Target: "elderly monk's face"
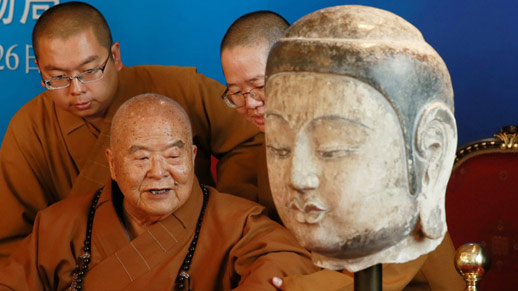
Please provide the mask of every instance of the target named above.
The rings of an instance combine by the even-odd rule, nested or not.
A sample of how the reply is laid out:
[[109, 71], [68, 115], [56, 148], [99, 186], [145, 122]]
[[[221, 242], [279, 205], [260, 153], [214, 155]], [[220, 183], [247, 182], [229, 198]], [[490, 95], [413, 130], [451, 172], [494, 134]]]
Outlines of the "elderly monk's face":
[[90, 83], [84, 84], [77, 79], [73, 79], [69, 87], [53, 90], [47, 90], [47, 94], [51, 96], [58, 108], [68, 111], [77, 116], [88, 119], [103, 118], [116, 93], [118, 82], [118, 72], [122, 67], [119, 44], [115, 43], [110, 50], [100, 45], [92, 30], [86, 30], [66, 39], [56, 38], [42, 38], [38, 39], [39, 49], [39, 56], [37, 62], [42, 78], [46, 80], [61, 76], [73, 77], [88, 70], [102, 67], [108, 58], [102, 79]]
[[[238, 46], [231, 48], [224, 49], [221, 54], [221, 62], [228, 88], [228, 93], [244, 92], [248, 92], [252, 89], [260, 86], [264, 86], [264, 81], [267, 57], [269, 52], [267, 44], [260, 44], [253, 46]], [[238, 112], [264, 132], [264, 120], [265, 104], [264, 89], [255, 89], [256, 95], [258, 99], [251, 98], [249, 94], [246, 94], [245, 104], [235, 104], [241, 107], [235, 108]]]
[[196, 148], [191, 142], [192, 138], [187, 130], [185, 120], [179, 117], [179, 113], [171, 114], [158, 113], [158, 115], [147, 114], [143, 116], [134, 111], [132, 115], [120, 124], [121, 128], [112, 140], [111, 154], [108, 154], [112, 177], [118, 184], [124, 196], [124, 211], [131, 217], [141, 220], [156, 219], [160, 220], [168, 216], [185, 203], [191, 192], [194, 180], [194, 163]]
[[386, 99], [369, 85], [352, 78], [320, 73], [283, 73], [275, 75], [268, 80], [266, 93], [268, 97], [266, 120], [266, 137], [268, 170], [271, 188], [275, 204], [284, 223], [305, 247], [325, 255], [342, 258], [355, 258], [367, 255], [386, 248], [406, 238], [415, 225], [416, 217], [416, 207], [414, 199], [408, 191], [402, 130], [395, 113]]

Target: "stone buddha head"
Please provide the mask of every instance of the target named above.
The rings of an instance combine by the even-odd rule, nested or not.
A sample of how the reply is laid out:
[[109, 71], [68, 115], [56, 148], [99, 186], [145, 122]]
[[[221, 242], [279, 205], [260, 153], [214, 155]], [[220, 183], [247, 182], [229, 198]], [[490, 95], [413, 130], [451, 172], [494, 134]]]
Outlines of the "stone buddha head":
[[273, 198], [283, 222], [295, 235], [301, 244], [312, 251], [314, 262], [319, 266], [332, 269], [347, 269], [354, 272], [379, 263], [406, 262], [435, 249], [447, 231], [444, 202], [446, 187], [453, 163], [457, 141], [456, 125], [453, 110], [453, 91], [448, 70], [437, 52], [427, 44], [418, 29], [400, 17], [387, 11], [365, 6], [339, 6], [319, 10], [298, 20], [272, 49], [267, 62], [266, 94], [267, 98], [265, 123], [268, 171]]

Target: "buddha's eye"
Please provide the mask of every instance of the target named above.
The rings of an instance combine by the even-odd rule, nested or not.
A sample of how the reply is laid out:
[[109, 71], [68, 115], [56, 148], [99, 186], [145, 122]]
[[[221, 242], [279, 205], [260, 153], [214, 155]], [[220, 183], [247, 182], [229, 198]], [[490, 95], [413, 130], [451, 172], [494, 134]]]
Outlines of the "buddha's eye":
[[341, 149], [317, 150], [317, 154], [320, 158], [327, 159], [334, 159], [343, 157], [349, 155], [354, 154], [357, 150], [357, 148], [347, 148], [345, 149]]
[[287, 148], [279, 147], [279, 148], [274, 146], [268, 145], [267, 148], [269, 153], [280, 158], [285, 158], [289, 157], [291, 153], [291, 149]]

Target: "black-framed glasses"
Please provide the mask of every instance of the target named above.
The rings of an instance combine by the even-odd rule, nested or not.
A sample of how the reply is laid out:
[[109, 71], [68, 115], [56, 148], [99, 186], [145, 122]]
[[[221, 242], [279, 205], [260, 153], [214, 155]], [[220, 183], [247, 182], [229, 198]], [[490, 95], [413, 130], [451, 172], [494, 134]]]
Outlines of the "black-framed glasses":
[[72, 80], [77, 78], [81, 83], [85, 84], [97, 81], [103, 78], [104, 74], [104, 71], [111, 56], [110, 52], [103, 65], [100, 67], [90, 69], [83, 72], [73, 77], [65, 76], [60, 76], [56, 77], [46, 80], [42, 79], [47, 89], [51, 90], [55, 90], [64, 88], [69, 87]]
[[222, 97], [227, 105], [232, 108], [239, 108], [245, 106], [246, 102], [246, 99], [247, 95], [257, 101], [262, 101], [261, 97], [264, 96], [264, 85], [260, 86], [258, 86], [251, 89], [247, 92], [241, 92], [241, 91], [233, 93], [228, 93], [228, 89], [223, 93]]

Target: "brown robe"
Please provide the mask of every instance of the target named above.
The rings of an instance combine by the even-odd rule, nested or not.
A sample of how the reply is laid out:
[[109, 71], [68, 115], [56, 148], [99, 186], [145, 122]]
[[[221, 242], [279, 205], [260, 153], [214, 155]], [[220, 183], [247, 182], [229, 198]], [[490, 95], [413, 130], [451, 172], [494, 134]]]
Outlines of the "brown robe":
[[[383, 285], [383, 291], [412, 290], [452, 291], [465, 289], [465, 284], [461, 277], [455, 270], [453, 261], [454, 261], [455, 250], [449, 234], [446, 235], [442, 243], [432, 252], [422, 256], [412, 261], [400, 264], [384, 264], [382, 273]], [[317, 291], [321, 290], [338, 291], [353, 291], [354, 283], [354, 274], [345, 271], [342, 273], [329, 270], [323, 270], [312, 274], [291, 276], [284, 279], [286, 291]]]
[[108, 168], [104, 153], [109, 141], [111, 119], [116, 110], [125, 100], [136, 95], [148, 92], [161, 94], [170, 97], [180, 103], [186, 110], [192, 124], [194, 142], [198, 147], [196, 159], [196, 173], [201, 182], [207, 185], [214, 185], [210, 169], [210, 154], [219, 159], [218, 168], [218, 189], [223, 192], [234, 194], [257, 201], [257, 155], [264, 138], [255, 127], [247, 122], [234, 110], [226, 106], [220, 97], [225, 88], [219, 83], [196, 72], [195, 68], [186, 68], [171, 66], [137, 66], [123, 68], [119, 75], [118, 91], [109, 109], [99, 134], [88, 126], [84, 120], [68, 112], [59, 109], [45, 92], [30, 101], [20, 109], [12, 119], [4, 137], [0, 153], [0, 210], [2, 216], [0, 223], [0, 267], [18, 242], [30, 233], [36, 212], [68, 196], [92, 192], [102, 186], [108, 177]]
[[273, 200], [272, 194], [270, 186], [267, 168], [266, 153], [266, 148], [265, 144], [263, 144], [259, 153], [258, 162], [258, 178], [257, 176], [258, 184], [258, 195], [257, 202], [262, 205], [265, 206], [268, 212], [268, 216], [273, 220], [283, 224], [279, 216]]
[[[210, 194], [197, 246], [190, 266], [191, 286], [196, 290], [276, 290], [270, 283], [271, 277], [310, 273], [317, 270], [305, 249], [299, 246], [290, 232], [267, 217], [263, 207], [253, 202], [230, 195], [220, 193], [209, 186]], [[130, 241], [115, 209], [112, 195], [122, 195], [115, 183], [108, 183], [101, 195], [93, 223], [92, 240], [92, 257], [83, 287], [87, 290], [171, 290], [180, 267], [186, 255], [195, 230], [203, 199], [201, 188], [196, 181], [190, 198], [168, 218], [149, 227], [147, 231]], [[18, 290], [63, 290], [71, 284], [71, 274], [76, 264], [76, 258], [81, 254], [85, 237], [87, 217], [93, 194], [73, 197], [55, 204], [38, 213], [32, 232], [9, 258], [8, 263], [0, 272], [0, 287]]]

